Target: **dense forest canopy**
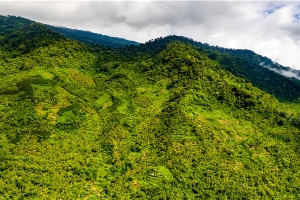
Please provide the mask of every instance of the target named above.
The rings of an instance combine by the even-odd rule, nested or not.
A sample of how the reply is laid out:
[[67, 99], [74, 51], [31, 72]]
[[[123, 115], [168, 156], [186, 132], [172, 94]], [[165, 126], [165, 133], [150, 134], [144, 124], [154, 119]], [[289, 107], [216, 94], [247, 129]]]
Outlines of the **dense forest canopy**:
[[97, 44], [89, 45], [66, 37], [39, 23], [30, 22], [18, 17], [5, 17], [1, 16], [0, 59], [0, 198], [9, 199], [216, 199], [298, 199], [300, 192], [299, 182], [300, 178], [299, 137], [300, 130], [299, 93], [298, 85], [289, 79], [265, 68], [261, 67], [251, 51], [230, 51], [195, 42], [184, 37], [170, 36], [149, 41], [145, 44], [124, 46], [117, 48]]
[[[217, 61], [221, 66], [235, 75], [242, 78], [270, 94], [274, 95], [277, 98], [282, 101], [297, 101], [300, 94], [300, 85], [298, 79], [292, 79], [282, 75], [269, 69], [291, 71], [292, 69], [282, 66], [265, 57], [259, 55], [249, 50], [242, 50], [228, 49], [201, 43], [185, 37], [179, 36], [169, 36], [162, 38], [158, 38], [137, 46], [124, 47], [120, 48], [122, 53], [133, 52], [127, 49], [134, 49], [137, 54], [142, 53], [140, 52], [151, 54], [156, 53], [166, 48], [169, 43], [175, 41], [180, 41], [186, 44], [192, 45], [196, 49], [199, 51], [206, 52], [210, 59]], [[262, 63], [270, 68], [263, 67], [261, 63]], [[295, 75], [300, 71], [294, 70]]]
[[48, 27], [57, 32], [69, 38], [77, 40], [83, 42], [87, 44], [98, 44], [108, 46], [114, 48], [116, 48], [127, 45], [138, 45], [139, 43], [134, 41], [130, 41], [122, 38], [112, 37], [100, 34], [92, 33], [93, 32], [79, 30], [62, 27], [48, 26]]
[[0, 15], [0, 36], [3, 37], [16, 31], [19, 29], [32, 23], [35, 23], [32, 21], [21, 17], [9, 16], [8, 17]]

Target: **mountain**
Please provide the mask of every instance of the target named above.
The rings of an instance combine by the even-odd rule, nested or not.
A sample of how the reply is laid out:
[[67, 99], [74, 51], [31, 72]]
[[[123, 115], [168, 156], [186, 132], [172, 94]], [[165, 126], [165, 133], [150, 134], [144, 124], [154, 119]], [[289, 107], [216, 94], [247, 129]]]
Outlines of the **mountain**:
[[[227, 53], [231, 56], [234, 56], [251, 63], [262, 66], [271, 70], [277, 73], [289, 78], [297, 83], [299, 82], [300, 76], [300, 72], [299, 70], [291, 69], [290, 67], [286, 67], [279, 64], [264, 56], [257, 54], [250, 50], [244, 49], [228, 49], [220, 47], [211, 46], [207, 44], [202, 45], [203, 46], [204, 46], [208, 49], [218, 49], [216, 50], [223, 53]], [[198, 43], [200, 47], [201, 45], [202, 44]]]
[[[4, 199], [199, 199], [299, 199], [299, 173], [299, 143], [300, 123], [299, 103], [280, 102], [272, 95], [255, 86], [245, 79], [238, 77], [228, 70], [229, 65], [216, 57], [225, 55], [216, 51], [216, 56], [209, 50], [185, 43], [180, 40], [156, 40], [137, 46], [129, 46], [117, 49], [103, 46], [89, 45], [64, 37], [38, 22], [20, 29], [16, 29], [0, 39], [0, 180], [0, 196]], [[31, 47], [26, 51], [19, 47], [25, 38], [25, 46]], [[226, 55], [235, 62], [237, 57]]]
[[[212, 58], [219, 58], [226, 62], [226, 57], [228, 53], [231, 58], [228, 69], [237, 76], [241, 77], [252, 83], [256, 86], [274, 95], [281, 100], [285, 101], [298, 100], [299, 95], [300, 75], [300, 71], [286, 67], [274, 62], [268, 58], [255, 53], [249, 50], [233, 49], [229, 49], [216, 46], [212, 46], [198, 42], [186, 37], [170, 36], [163, 38], [159, 38], [148, 42], [150, 43], [159, 41], [159, 43], [167, 44], [168, 42], [175, 41], [180, 41], [209, 51]], [[69, 38], [74, 39], [89, 44], [95, 44], [117, 48], [132, 44], [136, 46], [140, 43], [119, 38], [107, 36], [86, 31], [48, 25], [45, 26]], [[11, 33], [34, 22], [30, 20], [21, 17], [9, 16], [8, 17], [0, 15], [0, 38], [7, 34]], [[289, 78], [293, 83], [274, 74], [269, 71], [261, 68], [263, 67]], [[226, 56], [218, 56], [220, 53]], [[232, 61], [233, 57], [238, 61]], [[247, 70], [250, 74], [244, 74]], [[142, 48], [141, 47], [143, 44], [139, 48], [138, 53]], [[235, 65], [235, 69], [231, 67]], [[236, 62], [233, 65], [232, 62]]]
[[136, 45], [140, 44], [134, 41], [130, 41], [122, 38], [115, 37], [112, 37], [100, 34], [94, 33], [88, 31], [84, 31], [62, 27], [49, 26], [48, 24], [48, 27], [57, 32], [69, 38], [83, 42], [87, 44], [98, 44], [111, 47], [116, 48], [127, 45]]
[[136, 53], [137, 54], [141, 52], [151, 55], [158, 52], [167, 47], [170, 42], [176, 41], [180, 41], [186, 44], [192, 45], [195, 48], [202, 52], [205, 51], [207, 56], [216, 61], [225, 69], [237, 76], [242, 78], [270, 94], [274, 95], [278, 99], [282, 101], [298, 101], [300, 94], [300, 89], [299, 80], [295, 78], [291, 79], [286, 77], [290, 74], [297, 73], [297, 70], [293, 70], [290, 68], [279, 65], [267, 58], [257, 54], [249, 50], [241, 50], [229, 49], [212, 46], [198, 42], [188, 38], [180, 36], [169, 36], [162, 38], [157, 38], [139, 46], [131, 47], [124, 47], [120, 48], [120, 52], [124, 54], [133, 51], [128, 49], [135, 49]]
[[[140, 43], [133, 41], [128, 40], [121, 38], [108, 36], [87, 31], [77, 30], [64, 27], [60, 27], [48, 25], [45, 25], [49, 28], [56, 32], [69, 38], [83, 42], [87, 44], [96, 44], [115, 48], [127, 45], [137, 45]], [[24, 28], [31, 24], [36, 22], [25, 18], [13, 16], [4, 16], [0, 15], [0, 39], [6, 35], [10, 34], [22, 28]]]
[[18, 52], [22, 54], [29, 53], [30, 51], [40, 47], [48, 46], [49, 45], [56, 41], [63, 39], [65, 37], [54, 31], [45, 27], [44, 25], [36, 23], [33, 23], [29, 25], [24, 27], [23, 27], [16, 31], [4, 37], [0, 40], [0, 44], [2, 47], [4, 49], [11, 52], [13, 51]]
[[16, 31], [21, 28], [30, 24], [34, 22], [32, 21], [21, 17], [9, 16], [8, 17], [0, 15], [0, 38], [1, 38]]

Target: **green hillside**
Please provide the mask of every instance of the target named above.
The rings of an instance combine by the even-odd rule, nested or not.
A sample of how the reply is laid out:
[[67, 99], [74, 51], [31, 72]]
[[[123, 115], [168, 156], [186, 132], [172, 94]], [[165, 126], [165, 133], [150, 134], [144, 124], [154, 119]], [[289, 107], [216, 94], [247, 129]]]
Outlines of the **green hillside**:
[[0, 15], [0, 38], [12, 33], [25, 26], [27, 26], [34, 22], [32, 21], [21, 17], [11, 16], [4, 16]]
[[140, 43], [133, 41], [128, 40], [121, 38], [108, 36], [91, 32], [74, 29], [67, 28], [63, 27], [59, 27], [51, 26], [48, 25], [49, 28], [69, 38], [83, 42], [87, 44], [98, 44], [111, 47], [116, 48], [127, 45], [137, 45]]
[[[64, 36], [87, 44], [94, 44], [106, 46], [114, 48], [116, 48], [128, 45], [137, 45], [140, 43], [133, 41], [128, 40], [121, 38], [108, 36], [106, 35], [94, 33], [87, 31], [72, 29], [64, 27], [59, 27], [48, 25], [44, 25], [47, 27], [51, 29], [57, 33], [59, 33]], [[13, 16], [4, 16], [0, 15], [0, 39], [20, 29], [25, 28], [25, 30], [28, 25], [35, 23], [34, 21], [25, 18]], [[48, 32], [50, 31], [48, 28]]]
[[[300, 199], [300, 181], [299, 136], [300, 129], [299, 105], [295, 103], [281, 103], [274, 97], [241, 78], [235, 76], [220, 62], [211, 58], [206, 50], [192, 47], [179, 41], [171, 41], [164, 47], [155, 49], [150, 43], [137, 47], [114, 49], [87, 45], [64, 37], [39, 24], [33, 24], [28, 27], [9, 34], [0, 40], [0, 163], [0, 198], [5, 199], [256, 199]], [[23, 36], [29, 40], [20, 43]], [[33, 33], [33, 37], [27, 35]]]
[[64, 36], [61, 35], [45, 27], [44, 25], [36, 23], [33, 23], [20, 29], [4, 37], [0, 40], [0, 44], [2, 48], [3, 49], [9, 52], [15, 57], [19, 54], [24, 54], [28, 53], [37, 48], [47, 46], [58, 40], [64, 39]]
[[179, 36], [168, 36], [163, 38], [158, 38], [137, 46], [127, 46], [120, 48], [120, 53], [127, 55], [131, 55], [133, 51], [136, 55], [145, 53], [151, 55], [152, 55], [166, 48], [170, 42], [179, 41], [191, 45], [200, 52], [205, 52], [208, 57], [213, 60], [218, 62], [223, 68], [229, 71], [236, 76], [244, 79], [259, 88], [274, 96], [281, 101], [298, 101], [300, 94], [300, 87], [299, 80], [295, 79], [290, 79], [267, 68], [262, 66], [261, 63], [263, 63], [271, 68], [278, 70], [291, 70], [291, 69], [277, 64], [273, 64], [271, 60], [265, 57], [259, 55], [249, 50], [228, 49], [201, 43], [185, 37]]

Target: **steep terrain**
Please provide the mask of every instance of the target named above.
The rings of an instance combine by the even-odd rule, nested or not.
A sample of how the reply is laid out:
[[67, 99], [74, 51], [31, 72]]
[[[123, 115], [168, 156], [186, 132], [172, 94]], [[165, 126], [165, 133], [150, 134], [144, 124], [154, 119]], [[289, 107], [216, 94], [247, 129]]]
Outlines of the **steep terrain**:
[[21, 17], [9, 16], [4, 16], [0, 15], [0, 38], [1, 38], [16, 31], [21, 28], [25, 26], [27, 26], [32, 23], [34, 22], [32, 21]]
[[16, 31], [12, 33], [7, 35], [0, 40], [0, 44], [2, 48], [3, 49], [9, 52], [14, 56], [16, 56], [19, 54], [25, 54], [31, 52], [31, 50], [34, 50], [40, 47], [48, 46], [49, 45], [59, 40], [64, 39], [64, 36], [60, 35], [59, 33], [55, 32], [50, 29], [46, 28], [43, 24], [33, 23], [29, 25], [24, 27], [23, 27]]
[[[58, 27], [49, 25], [45, 25], [57, 33], [59, 33], [64, 36], [88, 44], [96, 44], [110, 47], [115, 48], [127, 45], [137, 45], [140, 43], [133, 41], [127, 40], [122, 38], [112, 37], [105, 35], [94, 33], [87, 31], [72, 29], [64, 27]], [[10, 34], [20, 29], [25, 28], [29, 25], [36, 22], [25, 18], [13, 16], [4, 16], [0, 15], [0, 39], [5, 36]]]
[[33, 24], [8, 34], [0, 40], [0, 198], [7, 199], [139, 199], [259, 199], [298, 199], [300, 192], [299, 181], [300, 177], [299, 140], [300, 124], [298, 104], [280, 103], [275, 97], [256, 87], [244, 79], [237, 77], [218, 59], [213, 58], [211, 52], [174, 40], [156, 46], [152, 41], [144, 45], [115, 49], [87, 45], [67, 38], [40, 24]]
[[[137, 42], [90, 32], [62, 27], [57, 27], [49, 25], [45, 25], [49, 28], [69, 38], [89, 44], [100, 45], [115, 48], [120, 48], [124, 51], [124, 46], [129, 45], [133, 45], [135, 46], [125, 47], [125, 52], [135, 53], [148, 52], [158, 52], [166, 47], [167, 44], [173, 41], [180, 41], [184, 43], [193, 45], [196, 48], [207, 51], [207, 54], [211, 59], [216, 60], [225, 68], [237, 76], [243, 78], [263, 90], [275, 96], [282, 101], [297, 101], [300, 94], [300, 71], [286, 67], [274, 62], [268, 58], [255, 53], [249, 50], [235, 49], [229, 49], [194, 41], [192, 39], [180, 36], [168, 36], [164, 38], [159, 38], [148, 42], [144, 45]], [[0, 16], [0, 38], [17, 30], [25, 27], [34, 22], [25, 18], [12, 16]], [[137, 51], [132, 49], [138, 49]]]
[[134, 41], [130, 41], [122, 38], [115, 37], [112, 37], [104, 35], [91, 32], [73, 29], [62, 27], [48, 26], [48, 27], [57, 32], [69, 38], [83, 42], [87, 44], [98, 44], [111, 47], [116, 48], [127, 45], [137, 45], [140, 44]]
[[134, 48], [137, 55], [142, 52], [151, 55], [156, 53], [166, 48], [169, 43], [175, 41], [180, 41], [186, 44], [192, 45], [195, 48], [202, 52], [206, 52], [206, 55], [211, 59], [218, 62], [222, 67], [237, 76], [242, 78], [270, 94], [274, 95], [278, 99], [282, 101], [298, 101], [298, 97], [300, 96], [300, 88], [299, 81], [297, 78], [299, 72], [272, 62], [270, 59], [259, 55], [249, 50], [239, 50], [222, 48], [201, 43], [185, 37], [177, 36], [169, 36], [162, 38], [157, 38], [139, 46], [124, 47], [120, 48], [122, 54], [131, 54]]

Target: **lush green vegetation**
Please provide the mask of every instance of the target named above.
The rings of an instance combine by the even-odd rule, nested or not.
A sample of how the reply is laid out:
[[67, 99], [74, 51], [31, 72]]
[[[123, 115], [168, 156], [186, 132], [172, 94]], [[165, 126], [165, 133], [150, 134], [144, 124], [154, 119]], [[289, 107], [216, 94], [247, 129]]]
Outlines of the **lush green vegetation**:
[[[140, 43], [133, 41], [127, 40], [122, 38], [114, 37], [109, 36], [90, 32], [62, 27], [58, 27], [49, 25], [45, 25], [54, 31], [63, 35], [66, 37], [83, 42], [87, 44], [95, 44], [116, 48], [123, 46], [130, 45], [137, 45]], [[0, 39], [5, 36], [15, 32], [16, 31], [20, 29], [25, 28], [29, 25], [35, 22], [25, 18], [13, 16], [4, 16], [0, 15]]]
[[62, 27], [48, 26], [48, 27], [57, 32], [69, 38], [83, 42], [87, 44], [98, 44], [115, 48], [127, 45], [138, 45], [139, 43], [121, 38], [116, 37], [112, 37], [87, 31], [85, 31], [73, 29]]
[[13, 58], [14, 57], [18, 56], [18, 54], [25, 54], [37, 48], [47, 46], [53, 43], [54, 41], [63, 39], [64, 37], [58, 33], [55, 32], [45, 27], [44, 25], [36, 23], [33, 23], [18, 30], [8, 35], [0, 40], [0, 46], [1, 44], [3, 50], [9, 51]]
[[242, 50], [228, 49], [201, 43], [185, 37], [173, 36], [169, 36], [164, 38], [157, 38], [139, 46], [131, 47], [133, 46], [120, 48], [121, 54], [131, 54], [133, 49], [135, 49], [135, 54], [146, 53], [152, 55], [165, 49], [170, 42], [176, 41], [180, 41], [186, 44], [190, 44], [196, 49], [201, 52], [205, 52], [208, 57], [213, 60], [218, 62], [221, 66], [235, 75], [244, 79], [259, 88], [274, 96], [282, 101], [298, 101], [298, 97], [300, 96], [300, 87], [299, 80], [295, 79], [289, 79], [281, 75], [262, 66], [261, 63], [272, 68], [279, 70], [292, 70], [290, 69], [274, 63], [269, 59], [259, 55], [249, 50]]
[[[33, 24], [25, 28], [8, 34], [0, 40], [0, 184], [0, 198], [7, 199], [193, 199], [300, 199], [300, 182], [299, 135], [300, 131], [299, 104], [287, 102], [281, 103], [273, 96], [254, 86], [250, 82], [236, 76], [227, 69], [228, 63], [213, 58], [213, 52], [173, 40], [166, 43], [161, 39], [139, 46], [133, 46], [116, 49], [105, 48], [101, 46], [89, 46], [66, 38], [39, 24]], [[33, 39], [27, 41], [22, 37]], [[222, 57], [226, 55], [216, 53]]]
[[2, 37], [12, 33], [25, 26], [27, 26], [34, 22], [32, 21], [21, 17], [9, 16], [8, 17], [0, 15], [0, 36], [2, 36]]

